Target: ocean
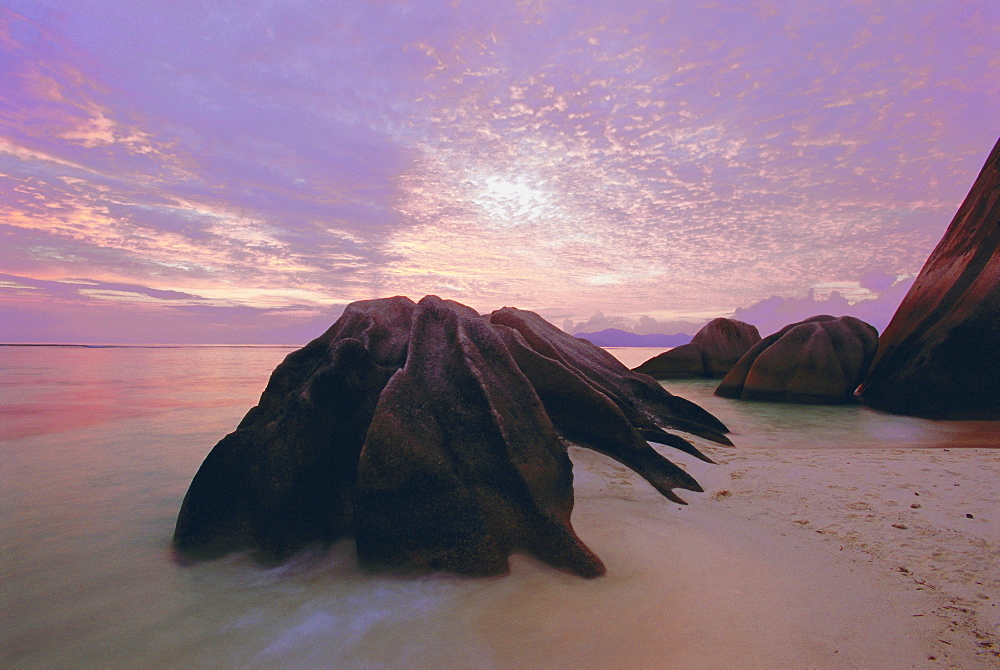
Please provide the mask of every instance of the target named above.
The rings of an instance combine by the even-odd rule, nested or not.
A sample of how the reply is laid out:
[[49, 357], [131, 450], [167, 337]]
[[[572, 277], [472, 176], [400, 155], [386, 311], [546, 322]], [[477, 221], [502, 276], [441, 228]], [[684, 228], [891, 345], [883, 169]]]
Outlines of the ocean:
[[[263, 567], [244, 554], [194, 566], [175, 563], [169, 545], [177, 512], [190, 480], [213, 445], [254, 405], [273, 368], [295, 347], [0, 347], [0, 667], [423, 667], [612, 664], [627, 657], [640, 665], [653, 654], [680, 644], [674, 632], [636, 621], [635, 612], [661, 607], [666, 598], [693, 608], [649, 567], [670, 551], [670, 525], [684, 523], [670, 504], [634, 476], [627, 487], [608, 485], [607, 478], [626, 477], [618, 465], [598, 455], [573, 449], [577, 483], [576, 530], [609, 566], [609, 576], [588, 581], [550, 569], [527, 556], [514, 555], [509, 577], [472, 580], [445, 575], [406, 577], [367, 574], [358, 568], [349, 539], [323, 553], [307, 554], [279, 567]], [[706, 407], [731, 427], [735, 446], [865, 448], [996, 446], [995, 422], [938, 423], [877, 413], [862, 407], [811, 407], [732, 401], [712, 396], [712, 381], [667, 382], [667, 388]], [[660, 350], [611, 349], [632, 367]], [[642, 636], [645, 641], [633, 655], [609, 648]]]

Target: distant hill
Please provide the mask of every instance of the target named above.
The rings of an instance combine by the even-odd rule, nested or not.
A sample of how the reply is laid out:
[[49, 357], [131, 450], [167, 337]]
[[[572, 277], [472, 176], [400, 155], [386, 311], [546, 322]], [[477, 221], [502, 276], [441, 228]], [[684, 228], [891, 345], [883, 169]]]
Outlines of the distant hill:
[[681, 333], [672, 335], [660, 334], [651, 334], [641, 335], [613, 328], [609, 328], [593, 333], [575, 333], [575, 337], [586, 339], [597, 346], [604, 347], [676, 347], [690, 342], [693, 336]]

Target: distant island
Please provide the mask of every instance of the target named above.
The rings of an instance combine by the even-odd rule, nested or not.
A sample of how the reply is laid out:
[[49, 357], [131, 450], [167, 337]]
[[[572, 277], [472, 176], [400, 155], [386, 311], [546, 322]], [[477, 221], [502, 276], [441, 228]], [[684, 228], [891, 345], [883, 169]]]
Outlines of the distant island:
[[596, 346], [603, 347], [675, 347], [691, 342], [692, 336], [682, 333], [672, 335], [662, 334], [638, 334], [614, 328], [610, 328], [592, 333], [576, 333], [574, 337], [586, 339]]

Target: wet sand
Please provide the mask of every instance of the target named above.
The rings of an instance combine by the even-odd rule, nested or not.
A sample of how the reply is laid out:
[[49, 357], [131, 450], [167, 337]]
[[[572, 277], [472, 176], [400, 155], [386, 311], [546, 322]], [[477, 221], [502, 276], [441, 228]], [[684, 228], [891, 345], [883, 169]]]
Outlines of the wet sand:
[[[990, 449], [770, 450], [704, 446], [717, 466], [686, 458], [681, 462], [705, 487], [706, 493], [684, 495], [691, 505], [663, 510], [653, 491], [637, 476], [613, 462], [583, 450], [574, 450], [578, 493], [577, 530], [609, 564], [609, 583], [648, 570], [632, 599], [651, 606], [641, 625], [654, 620], [664, 643], [663, 664], [670, 667], [1000, 667], [1000, 451]], [[620, 523], [626, 531], [617, 543], [605, 532], [599, 541], [589, 539], [591, 525]], [[629, 657], [593, 655], [581, 659], [587, 665], [630, 661]], [[671, 603], [658, 609], [653, 602], [666, 583], [671, 583]], [[656, 645], [648, 640], [632, 666], [649, 663]], [[659, 517], [662, 528], [645, 521], [648, 515]]]

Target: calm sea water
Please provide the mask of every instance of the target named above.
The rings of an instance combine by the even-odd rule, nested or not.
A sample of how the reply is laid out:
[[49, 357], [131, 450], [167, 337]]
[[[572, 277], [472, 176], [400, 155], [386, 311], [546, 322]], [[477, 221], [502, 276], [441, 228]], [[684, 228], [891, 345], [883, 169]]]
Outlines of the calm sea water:
[[[168, 545], [179, 506], [190, 480], [208, 451], [255, 403], [271, 371], [292, 348], [181, 347], [149, 348], [0, 347], [0, 666], [35, 667], [277, 667], [405, 667], [519, 665], [569, 665], [575, 654], [595, 666], [623, 658], [607, 655], [606, 642], [644, 633], [631, 621], [627, 634], [607, 621], [635, 619], [622, 608], [651, 607], [666, 597], [660, 576], [642, 565], [659, 565], [672, 521], [661, 499], [610, 495], [604, 480], [622, 470], [609, 461], [591, 460], [578, 473], [577, 529], [607, 562], [634, 566], [613, 570], [606, 579], [587, 581], [553, 571], [525, 556], [514, 557], [511, 577], [475, 581], [439, 575], [406, 579], [365, 574], [356, 567], [349, 541], [320, 556], [306, 556], [282, 567], [265, 569], [239, 555], [203, 565], [177, 566]], [[695, 381], [667, 386], [712, 410], [733, 429], [736, 445], [799, 447], [997, 446], [993, 423], [940, 424], [879, 414], [857, 407], [822, 408], [740, 403], [712, 397], [712, 384]], [[651, 623], [648, 632], [664, 647], [681, 644]], [[656, 352], [613, 351], [632, 366]], [[617, 557], [622, 533], [635, 532], [629, 556]], [[517, 657], [517, 649], [530, 649], [532, 656]]]

